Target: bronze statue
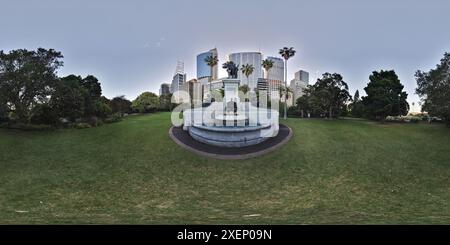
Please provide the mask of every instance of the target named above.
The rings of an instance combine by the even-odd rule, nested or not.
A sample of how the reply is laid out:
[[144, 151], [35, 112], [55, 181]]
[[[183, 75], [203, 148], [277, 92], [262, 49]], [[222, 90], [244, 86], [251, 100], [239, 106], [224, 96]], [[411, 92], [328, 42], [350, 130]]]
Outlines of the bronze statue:
[[225, 63], [224, 63], [222, 67], [227, 70], [228, 76], [228, 78], [237, 79], [238, 75], [239, 67], [239, 65], [236, 65], [233, 61], [229, 61]]

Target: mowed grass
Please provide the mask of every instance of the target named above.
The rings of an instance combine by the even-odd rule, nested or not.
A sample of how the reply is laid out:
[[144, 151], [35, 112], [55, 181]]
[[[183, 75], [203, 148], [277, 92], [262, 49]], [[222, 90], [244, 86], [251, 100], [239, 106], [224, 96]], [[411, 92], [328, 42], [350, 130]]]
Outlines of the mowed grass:
[[121, 122], [96, 128], [80, 130], [75, 129], [41, 132], [29, 132], [0, 130], [0, 224], [64, 224], [68, 223], [87, 224], [297, 224], [450, 224], [450, 130], [442, 125], [408, 124], [383, 124], [361, 120], [288, 119], [285, 123], [293, 129], [295, 135], [290, 142], [274, 153], [248, 160], [234, 161], [213, 160], [195, 155], [183, 149], [169, 139], [170, 113], [130, 117]]

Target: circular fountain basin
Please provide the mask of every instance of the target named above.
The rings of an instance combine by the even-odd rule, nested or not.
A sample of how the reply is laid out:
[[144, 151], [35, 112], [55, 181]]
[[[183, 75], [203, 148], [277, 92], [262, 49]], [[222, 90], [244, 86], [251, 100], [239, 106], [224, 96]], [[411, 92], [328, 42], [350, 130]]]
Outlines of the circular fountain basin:
[[268, 137], [264, 137], [262, 131], [271, 127], [271, 125], [247, 126], [221, 127], [215, 126], [193, 125], [189, 127], [189, 135], [196, 140], [206, 144], [223, 147], [242, 147], [254, 145], [258, 144], [268, 139]]
[[215, 126], [228, 126], [226, 127], [235, 126], [244, 126], [246, 122], [247, 119], [245, 115], [240, 115], [228, 114], [222, 115], [224, 114], [218, 114], [220, 115], [215, 115], [214, 122]]

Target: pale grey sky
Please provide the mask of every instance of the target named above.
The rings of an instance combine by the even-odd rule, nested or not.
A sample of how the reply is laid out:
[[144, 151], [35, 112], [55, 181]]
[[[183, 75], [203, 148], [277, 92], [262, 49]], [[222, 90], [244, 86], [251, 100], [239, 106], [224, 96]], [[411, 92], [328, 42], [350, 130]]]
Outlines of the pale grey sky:
[[131, 100], [144, 91], [157, 92], [161, 82], [170, 82], [178, 60], [184, 60], [188, 79], [195, 76], [195, 55], [217, 46], [222, 64], [229, 52], [260, 51], [265, 55], [277, 55], [278, 49], [284, 46], [293, 46], [299, 53], [289, 61], [289, 80], [297, 69], [310, 71], [312, 83], [321, 72], [339, 72], [350, 85], [351, 94], [357, 89], [362, 91], [372, 70], [395, 69], [408, 93], [410, 102], [419, 100], [414, 93], [415, 84], [414, 73], [417, 69], [428, 70], [437, 64], [445, 51], [450, 51], [450, 2], [443, 0], [418, 1], [384, 0], [371, 1], [351, 0], [312, 0], [308, 1], [240, 0], [215, 1], [209, 0], [154, 0], [150, 1], [72, 0], [0, 0], [0, 49], [6, 51], [19, 48], [33, 49], [40, 47], [57, 49], [64, 54], [65, 65], [60, 74], [93, 74], [100, 79], [104, 94], [108, 97], [124, 94]]

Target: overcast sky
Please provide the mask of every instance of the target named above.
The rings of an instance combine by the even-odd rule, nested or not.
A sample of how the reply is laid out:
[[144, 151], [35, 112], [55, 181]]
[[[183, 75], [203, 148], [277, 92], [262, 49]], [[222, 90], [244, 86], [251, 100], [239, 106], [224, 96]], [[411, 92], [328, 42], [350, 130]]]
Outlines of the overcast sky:
[[414, 73], [417, 69], [428, 70], [437, 64], [445, 51], [450, 51], [450, 1], [441, 0], [415, 1], [386, 0], [368, 1], [355, 0], [337, 1], [320, 1], [228, 0], [224, 1], [200, 0], [123, 1], [101, 0], [0, 0], [0, 51], [21, 48], [34, 49], [40, 47], [57, 49], [63, 53], [65, 65], [60, 71], [59, 75], [76, 74], [84, 75], [93, 74], [101, 80], [104, 95], [110, 98], [117, 95], [125, 95], [131, 100], [144, 91], [158, 92], [161, 82], [170, 82], [178, 60], [184, 60], [188, 79], [194, 78], [196, 66], [195, 57], [198, 53], [217, 47], [221, 64], [229, 52], [260, 51], [266, 56], [276, 56], [278, 49], [284, 46], [293, 46], [298, 52], [289, 62], [289, 81], [295, 71], [302, 69], [310, 72], [311, 83], [323, 72], [339, 72], [350, 85], [351, 94], [357, 89], [362, 91], [372, 70], [395, 69], [408, 93], [410, 102], [416, 102]]

